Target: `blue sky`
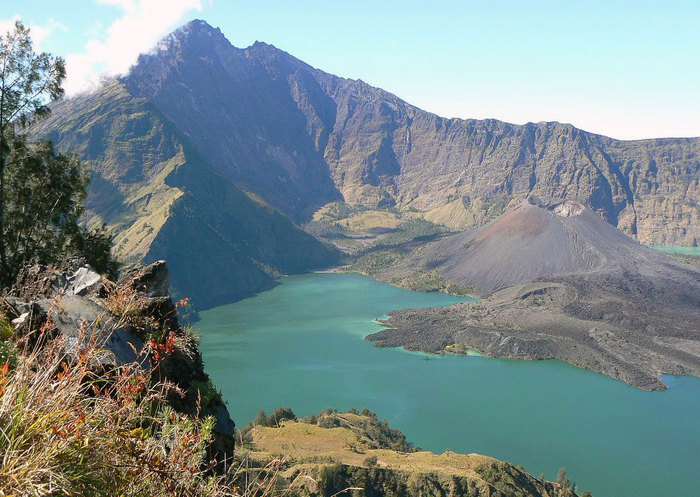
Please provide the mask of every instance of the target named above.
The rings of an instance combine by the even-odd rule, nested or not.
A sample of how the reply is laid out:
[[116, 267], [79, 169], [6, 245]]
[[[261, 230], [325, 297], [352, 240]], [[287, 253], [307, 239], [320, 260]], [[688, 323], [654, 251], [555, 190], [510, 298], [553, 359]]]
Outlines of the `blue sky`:
[[268, 42], [323, 70], [345, 77], [357, 78], [383, 88], [424, 109], [448, 117], [496, 118], [517, 123], [547, 120], [567, 121], [581, 128], [622, 139], [669, 136], [700, 136], [700, 1], [633, 2], [472, 1], [368, 1], [324, 2], [297, 0], [293, 2], [201, 0], [34, 0], [22, 2], [0, 0], [0, 25], [18, 16], [32, 27], [42, 49], [68, 57], [69, 74], [66, 89], [73, 94], [102, 72], [117, 74], [126, 71], [139, 51], [146, 51], [159, 38], [188, 19], [201, 18], [220, 28], [233, 44], [242, 48], [258, 40]]

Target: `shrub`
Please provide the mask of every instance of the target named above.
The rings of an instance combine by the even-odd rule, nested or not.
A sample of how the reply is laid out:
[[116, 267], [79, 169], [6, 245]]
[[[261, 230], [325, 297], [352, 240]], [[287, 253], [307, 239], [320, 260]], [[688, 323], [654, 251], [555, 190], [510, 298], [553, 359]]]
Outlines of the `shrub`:
[[[317, 415], [307, 417], [305, 421], [323, 428], [333, 428], [343, 426], [350, 428], [356, 433], [367, 438], [371, 447], [391, 449], [400, 452], [415, 452], [422, 449], [409, 443], [403, 433], [399, 430], [391, 427], [386, 420], [380, 420], [375, 413], [365, 408], [359, 411], [359, 418], [354, 419], [345, 417], [335, 409], [328, 408]], [[347, 413], [358, 415], [358, 410], [353, 408]]]
[[223, 399], [221, 391], [216, 388], [211, 381], [212, 380], [208, 378], [203, 381], [197, 380], [191, 381], [188, 390], [188, 394], [193, 397], [194, 402], [199, 401], [202, 409], [206, 409], [211, 406], [220, 405], [223, 403]]
[[567, 488], [567, 489], [571, 487], [571, 482], [566, 473], [566, 472], [565, 468], [561, 467], [559, 471], [557, 477], [556, 482], [562, 486], [562, 487]]
[[14, 371], [5, 363], [0, 369], [0, 467], [0, 495], [142, 495], [165, 496], [214, 496], [233, 495], [223, 484], [223, 479], [205, 470], [209, 466], [208, 451], [215, 419], [192, 417], [177, 413], [163, 401], [174, 385], [157, 381], [135, 363], [106, 371], [97, 367], [103, 353], [89, 329], [83, 329], [79, 343], [83, 344], [74, 359], [66, 359], [63, 338], [47, 341], [45, 334], [30, 353], [19, 357]]
[[254, 419], [245, 426], [239, 433], [241, 440], [246, 441], [250, 440], [250, 432], [255, 426], [272, 427], [278, 427], [282, 421], [289, 420], [296, 420], [297, 417], [290, 407], [278, 407], [268, 416], [264, 410], [260, 410]]
[[9, 319], [5, 315], [0, 314], [0, 341], [4, 341], [9, 340], [12, 336], [14, 332], [12, 325]]
[[337, 427], [341, 426], [341, 422], [337, 417], [330, 415], [321, 415], [318, 419], [317, 424], [319, 427], [328, 429]]
[[1, 314], [0, 315], [0, 365], [7, 364], [10, 369], [15, 369], [17, 362], [17, 354], [15, 349], [10, 340], [12, 338], [14, 331], [11, 323], [7, 317]]

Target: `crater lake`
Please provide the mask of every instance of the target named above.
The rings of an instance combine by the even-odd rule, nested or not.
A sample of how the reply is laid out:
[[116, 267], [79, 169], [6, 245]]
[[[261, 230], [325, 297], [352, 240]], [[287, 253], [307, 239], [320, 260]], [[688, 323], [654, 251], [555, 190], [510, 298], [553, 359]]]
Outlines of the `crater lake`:
[[357, 274], [316, 273], [283, 278], [276, 288], [241, 301], [202, 312], [198, 324], [205, 367], [227, 401], [233, 419], [241, 429], [261, 408], [269, 412], [278, 406], [291, 407], [298, 416], [313, 415], [326, 408], [368, 408], [404, 432], [409, 441], [427, 450], [484, 454], [524, 466], [528, 472], [554, 479], [560, 467], [565, 467], [570, 478], [578, 484], [579, 490], [590, 489], [595, 497], [632, 497], [670, 495], [686, 497], [697, 496], [700, 437], [700, 378], [665, 376], [668, 391], [644, 392], [622, 382], [554, 360], [536, 361], [494, 359], [472, 355], [433, 355], [376, 347], [363, 337], [381, 328], [375, 321], [395, 309], [450, 305], [466, 299], [442, 293], [422, 293], [403, 290]]

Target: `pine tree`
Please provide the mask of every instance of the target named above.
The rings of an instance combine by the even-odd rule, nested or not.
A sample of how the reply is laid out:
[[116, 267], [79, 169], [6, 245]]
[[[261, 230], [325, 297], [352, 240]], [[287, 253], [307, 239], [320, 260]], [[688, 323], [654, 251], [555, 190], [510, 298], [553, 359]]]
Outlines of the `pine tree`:
[[64, 63], [62, 58], [34, 51], [29, 30], [18, 20], [13, 29], [0, 38], [0, 287], [11, 284], [22, 265], [32, 258], [44, 263], [53, 263], [66, 256], [75, 255], [83, 257], [98, 271], [114, 275], [117, 267], [110, 254], [111, 238], [104, 228], [89, 231], [80, 225], [79, 220], [84, 210], [88, 178], [77, 156], [58, 154], [49, 140], [29, 144], [26, 134], [27, 125], [49, 113], [48, 103], [64, 94], [61, 83], [65, 77]]
[[47, 102], [63, 95], [62, 82], [65, 77], [65, 65], [63, 59], [46, 53], [35, 53], [29, 30], [18, 20], [13, 29], [0, 38], [0, 275], [8, 277], [11, 273], [7, 258], [7, 233], [5, 225], [6, 201], [6, 167], [12, 139], [18, 130], [25, 127], [30, 120], [46, 115], [48, 111]]

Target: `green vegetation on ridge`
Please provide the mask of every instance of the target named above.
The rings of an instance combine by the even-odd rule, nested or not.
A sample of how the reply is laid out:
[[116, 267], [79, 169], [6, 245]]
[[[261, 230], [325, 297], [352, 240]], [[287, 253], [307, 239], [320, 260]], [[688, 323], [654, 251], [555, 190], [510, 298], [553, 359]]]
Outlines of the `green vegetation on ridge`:
[[251, 478], [270, 467], [271, 461], [277, 461], [279, 473], [276, 486], [292, 496], [306, 497], [315, 496], [378, 497], [382, 496], [413, 497], [428, 495], [452, 495], [462, 497], [504, 497], [508, 496], [573, 497], [577, 494], [571, 484], [563, 478], [556, 483], [534, 478], [513, 465], [476, 454], [465, 455], [449, 452], [439, 455], [423, 451], [407, 443], [402, 433], [392, 428], [384, 421], [379, 421], [376, 415], [366, 410], [343, 413], [330, 409], [304, 419], [297, 419], [288, 408], [274, 412], [286, 414], [271, 427], [267, 423], [251, 426], [247, 443], [240, 450], [237, 457], [244, 462]]
[[23, 264], [31, 259], [52, 263], [72, 255], [82, 256], [98, 270], [114, 274], [117, 266], [110, 256], [111, 238], [102, 226], [90, 231], [79, 224], [83, 212], [88, 180], [81, 163], [75, 155], [56, 154], [51, 141], [47, 140], [36, 143], [27, 143], [26, 125], [49, 114], [47, 102], [60, 96], [63, 91], [61, 85], [65, 75], [63, 59], [34, 51], [29, 30], [19, 20], [7, 34], [0, 34], [0, 161], [0, 287], [11, 284]]

